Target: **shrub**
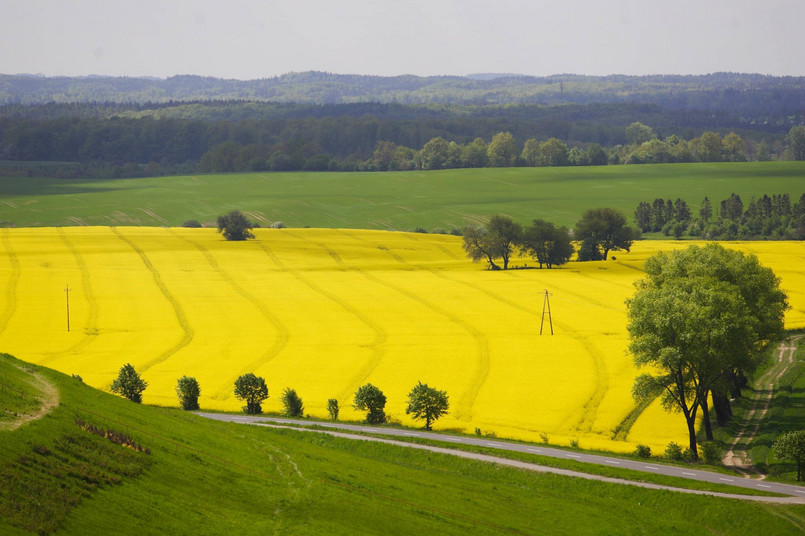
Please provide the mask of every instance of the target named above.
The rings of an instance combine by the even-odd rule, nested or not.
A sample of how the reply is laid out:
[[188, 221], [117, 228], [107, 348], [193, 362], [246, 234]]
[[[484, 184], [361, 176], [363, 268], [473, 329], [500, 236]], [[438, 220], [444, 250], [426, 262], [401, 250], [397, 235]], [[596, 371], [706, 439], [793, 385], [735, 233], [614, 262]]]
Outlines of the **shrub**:
[[303, 417], [303, 403], [301, 398], [297, 394], [295, 390], [287, 388], [283, 392], [282, 399], [284, 410], [283, 414], [288, 417]]
[[148, 384], [141, 378], [132, 365], [127, 363], [120, 369], [118, 378], [114, 380], [111, 386], [111, 391], [120, 395], [136, 403], [141, 403], [142, 399], [142, 393], [146, 388]]
[[241, 241], [255, 237], [250, 231], [254, 225], [240, 211], [234, 210], [225, 215], [218, 216], [217, 221], [217, 227], [219, 232], [221, 232], [225, 239], [229, 241]]
[[274, 229], [282, 229], [286, 227], [284, 223], [280, 221], [277, 221], [273, 223], [271, 227]]
[[651, 451], [650, 447], [646, 445], [638, 444], [636, 448], [635, 455], [641, 458], [645, 458], [646, 459], [651, 457]]
[[386, 422], [386, 416], [384, 410], [386, 402], [386, 397], [378, 387], [368, 383], [359, 388], [355, 393], [354, 402], [354, 408], [363, 411], [367, 411], [366, 420], [367, 423], [378, 424]]
[[569, 446], [572, 448], [579, 448], [579, 442], [578, 438], [574, 438], [569, 441]]
[[720, 446], [716, 442], [710, 441], [706, 441], [701, 445], [702, 461], [706, 464], [712, 465], [721, 463], [722, 458], [722, 452]]
[[192, 377], [184, 376], [177, 380], [176, 391], [182, 409], [187, 410], [195, 410], [199, 409], [198, 399], [200, 395], [200, 387], [198, 381]]
[[543, 443], [547, 445], [549, 442], [549, 436], [547, 433], [543, 432], [541, 434], [540, 432], [540, 437]]
[[188, 228], [201, 228], [202, 226], [200, 222], [196, 220], [187, 220], [183, 222], [182, 226]]
[[684, 459], [683, 454], [683, 450], [679, 445], [674, 442], [670, 442], [667, 446], [664, 453], [664, 458], [675, 461], [681, 461]]
[[338, 400], [334, 398], [328, 399], [328, 404], [327, 406], [330, 417], [330, 419], [334, 421], [338, 420], [339, 412], [339, 407]]
[[234, 394], [239, 399], [245, 401], [247, 405], [243, 407], [244, 412], [250, 414], [258, 414], [262, 413], [261, 402], [269, 397], [268, 390], [264, 378], [256, 376], [252, 373], [248, 373], [239, 377], [235, 382]]

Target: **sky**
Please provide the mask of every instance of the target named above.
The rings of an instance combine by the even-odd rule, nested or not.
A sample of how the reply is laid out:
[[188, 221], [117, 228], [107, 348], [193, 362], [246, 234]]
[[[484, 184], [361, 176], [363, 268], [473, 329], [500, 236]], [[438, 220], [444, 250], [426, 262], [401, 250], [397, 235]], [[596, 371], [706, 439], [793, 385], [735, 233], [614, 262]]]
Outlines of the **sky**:
[[0, 74], [147, 76], [163, 78], [182, 73], [245, 80], [311, 70], [345, 74], [390, 75], [464, 75], [474, 73], [513, 73], [538, 76], [567, 73], [591, 75], [700, 74], [724, 71], [805, 77], [805, 0], [428, 0], [0, 0]]

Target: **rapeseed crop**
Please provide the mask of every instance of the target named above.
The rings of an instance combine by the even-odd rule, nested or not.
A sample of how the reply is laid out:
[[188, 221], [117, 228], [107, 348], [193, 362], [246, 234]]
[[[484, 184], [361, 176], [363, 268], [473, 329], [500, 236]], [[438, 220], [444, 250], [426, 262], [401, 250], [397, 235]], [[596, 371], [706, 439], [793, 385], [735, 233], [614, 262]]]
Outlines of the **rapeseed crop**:
[[[266, 378], [271, 396], [262, 406], [266, 412], [281, 412], [281, 390], [295, 388], [311, 416], [327, 418], [327, 399], [338, 398], [342, 419], [361, 419], [363, 415], [350, 407], [355, 389], [370, 381], [388, 396], [387, 414], [407, 425], [418, 425], [405, 414], [407, 393], [420, 381], [448, 392], [451, 410], [435, 427], [481, 433], [565, 445], [574, 440], [582, 447], [631, 452], [639, 442], [660, 453], [669, 441], [686, 444], [684, 421], [653, 403], [635, 418], [631, 387], [637, 373], [627, 352], [626, 304], [645, 259], [658, 250], [688, 246], [689, 242], [647, 241], [636, 243], [631, 253], [617, 252], [614, 260], [571, 264], [555, 270], [523, 269], [491, 272], [465, 258], [459, 237], [375, 231], [307, 229], [256, 229], [254, 242], [225, 242], [213, 229], [72, 227], [60, 228], [5, 229], [0, 232], [0, 284], [4, 297], [0, 311], [0, 351], [82, 377], [88, 384], [108, 390], [122, 363], [131, 363], [149, 384], [142, 397], [145, 403], [176, 407], [175, 381], [185, 375], [196, 377], [202, 389], [201, 408], [238, 411], [242, 403], [233, 396], [234, 379], [249, 371]], [[780, 276], [793, 306], [786, 319], [789, 328], [805, 327], [805, 243], [737, 242], [727, 246], [753, 253]], [[543, 315], [545, 289], [549, 295], [551, 316]], [[518, 258], [516, 268], [533, 268], [535, 262]], [[67, 297], [70, 305], [70, 332], [67, 328]]]

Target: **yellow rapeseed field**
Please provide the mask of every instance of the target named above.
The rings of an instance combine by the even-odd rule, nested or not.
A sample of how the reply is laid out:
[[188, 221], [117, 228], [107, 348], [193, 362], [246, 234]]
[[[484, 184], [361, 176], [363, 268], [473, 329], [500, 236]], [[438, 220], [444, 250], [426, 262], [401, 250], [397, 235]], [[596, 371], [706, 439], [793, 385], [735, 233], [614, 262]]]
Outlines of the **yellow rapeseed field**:
[[[577, 439], [581, 447], [630, 452], [639, 442], [661, 452], [670, 440], [686, 445], [684, 420], [652, 403], [629, 428], [618, 427], [636, 410], [630, 394], [636, 371], [627, 350], [625, 299], [631, 295], [645, 258], [659, 250], [686, 246], [689, 242], [649, 241], [636, 243], [631, 253], [615, 252], [615, 260], [571, 264], [556, 270], [520, 269], [492, 272], [467, 260], [458, 237], [356, 230], [256, 229], [253, 242], [225, 242], [213, 229], [187, 229], [70, 227], [0, 230], [0, 287], [5, 296], [0, 309], [0, 351], [82, 377], [86, 383], [108, 390], [121, 365], [130, 361], [149, 384], [143, 402], [176, 407], [175, 380], [184, 375], [197, 377], [202, 389], [201, 408], [238, 411], [243, 404], [232, 396], [234, 379], [249, 371], [266, 378], [271, 396], [264, 405], [265, 412], [281, 412], [280, 394], [285, 386], [296, 389], [311, 416], [327, 417], [326, 400], [337, 397], [345, 420], [363, 417], [351, 408], [353, 392], [367, 381], [379, 386], [388, 397], [387, 411], [394, 419], [414, 425], [404, 413], [408, 391], [419, 381], [449, 392], [451, 412], [435, 424], [437, 429], [479, 430], [505, 437], [564, 444]], [[786, 318], [788, 327], [805, 327], [805, 243], [753, 242], [727, 245], [755, 254], [779, 275], [793, 307]], [[549, 292], [551, 316], [543, 315], [545, 289]], [[535, 262], [520, 258], [514, 265], [533, 267]], [[67, 297], [70, 305], [70, 332], [67, 328]], [[544, 335], [538, 333], [544, 317]]]

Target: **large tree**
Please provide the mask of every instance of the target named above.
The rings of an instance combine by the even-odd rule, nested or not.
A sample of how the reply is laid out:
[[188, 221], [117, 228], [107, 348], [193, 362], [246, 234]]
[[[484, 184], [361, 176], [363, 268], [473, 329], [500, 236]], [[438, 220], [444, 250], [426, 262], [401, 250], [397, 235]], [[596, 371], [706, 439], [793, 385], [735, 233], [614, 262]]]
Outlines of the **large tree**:
[[523, 230], [519, 244], [522, 252], [535, 258], [541, 269], [544, 264], [549, 268], [567, 263], [573, 254], [574, 250], [569, 230], [565, 227], [556, 227], [553, 223], [540, 219], [535, 219], [531, 225]]
[[448, 412], [449, 406], [448, 396], [445, 391], [441, 391], [420, 382], [409, 393], [409, 401], [406, 410], [406, 414], [412, 414], [414, 419], [425, 419], [425, 429], [430, 431], [432, 422], [433, 422]]
[[791, 128], [786, 138], [787, 149], [790, 156], [793, 160], [805, 160], [805, 126], [796, 126]]
[[575, 228], [575, 239], [584, 242], [588, 242], [601, 252], [601, 257], [606, 261], [609, 251], [625, 250], [629, 251], [633, 242], [638, 237], [638, 231], [628, 225], [625, 215], [619, 210], [611, 208], [587, 209], [582, 215]]
[[465, 228], [463, 235], [463, 246], [469, 257], [475, 262], [485, 258], [491, 269], [501, 269], [494, 261], [499, 258], [503, 260], [503, 270], [507, 269], [511, 255], [515, 252], [515, 248], [521, 239], [522, 227], [510, 218], [505, 216], [496, 215], [491, 218], [486, 228], [474, 227]]
[[665, 409], [682, 411], [688, 428], [691, 451], [697, 456], [695, 423], [698, 410], [702, 410], [707, 433], [711, 437], [707, 401], [709, 394], [737, 371], [750, 375], [767, 356], [770, 348], [783, 337], [783, 315], [788, 306], [786, 297], [779, 287], [779, 280], [770, 269], [760, 266], [756, 257], [711, 244], [702, 248], [695, 246], [669, 253], [661, 252], [647, 259], [645, 267], [646, 277], [638, 281], [634, 297], [627, 301], [630, 350], [638, 367], [651, 367], [654, 372], [643, 374], [636, 379], [632, 392], [638, 400], [648, 400], [660, 394]]
[[494, 167], [508, 167], [513, 166], [517, 157], [517, 148], [513, 137], [510, 132], [501, 132], [494, 135], [488, 147], [487, 152], [489, 163]]
[[268, 390], [264, 378], [259, 377], [252, 373], [247, 373], [237, 378], [234, 391], [235, 397], [247, 403], [243, 409], [245, 413], [252, 414], [258, 414], [262, 413], [262, 402], [269, 397]]

